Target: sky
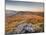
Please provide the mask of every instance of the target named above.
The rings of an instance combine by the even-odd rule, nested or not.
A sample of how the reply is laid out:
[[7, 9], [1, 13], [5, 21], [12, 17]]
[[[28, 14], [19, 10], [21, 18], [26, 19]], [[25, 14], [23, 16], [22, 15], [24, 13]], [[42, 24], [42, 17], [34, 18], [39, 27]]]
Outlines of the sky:
[[44, 10], [43, 11], [44, 7], [44, 3], [36, 2], [28, 2], [24, 1], [12, 0], [6, 0], [6, 10], [10, 10], [19, 11], [30, 11], [39, 12], [43, 12]]

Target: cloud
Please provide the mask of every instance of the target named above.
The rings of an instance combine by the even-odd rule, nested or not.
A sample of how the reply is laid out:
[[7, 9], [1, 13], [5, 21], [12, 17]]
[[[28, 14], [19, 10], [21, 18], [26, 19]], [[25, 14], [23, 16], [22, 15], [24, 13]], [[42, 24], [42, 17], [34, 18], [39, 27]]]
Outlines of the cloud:
[[30, 7], [18, 6], [8, 6], [7, 4], [6, 9], [6, 10], [10, 10], [19, 11], [28, 11], [39, 12], [43, 12], [43, 8], [41, 7]]
[[8, 2], [6, 5], [6, 10], [10, 10], [21, 11], [36, 11], [34, 12], [39, 11], [43, 11], [43, 3], [31, 2], [26, 2], [20, 1], [22, 2], [19, 1], [15, 2], [17, 1], [13, 2], [15, 1], [11, 2]]
[[10, 1], [24, 1], [35, 2], [43, 2], [43, 0], [7, 0]]

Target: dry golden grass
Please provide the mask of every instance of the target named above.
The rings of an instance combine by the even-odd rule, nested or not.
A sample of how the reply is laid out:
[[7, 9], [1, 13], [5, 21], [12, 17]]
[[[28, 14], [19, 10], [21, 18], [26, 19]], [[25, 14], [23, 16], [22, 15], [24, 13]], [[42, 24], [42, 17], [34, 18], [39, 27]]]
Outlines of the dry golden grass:
[[39, 25], [43, 24], [44, 18], [41, 16], [34, 15], [30, 14], [26, 14], [24, 15], [12, 16], [7, 17], [6, 25], [5, 28], [6, 32], [12, 32], [14, 28], [15, 27], [19, 24], [22, 24], [22, 22], [32, 23], [34, 25], [41, 26]]

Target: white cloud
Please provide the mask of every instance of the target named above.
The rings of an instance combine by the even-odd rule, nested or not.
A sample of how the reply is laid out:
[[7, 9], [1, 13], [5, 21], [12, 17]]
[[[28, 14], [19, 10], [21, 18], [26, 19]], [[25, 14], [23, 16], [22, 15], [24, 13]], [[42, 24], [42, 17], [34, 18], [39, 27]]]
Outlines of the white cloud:
[[6, 10], [10, 10], [19, 11], [28, 11], [39, 12], [43, 12], [43, 8], [41, 7], [30, 7], [18, 6], [13, 6], [7, 5], [6, 8]]

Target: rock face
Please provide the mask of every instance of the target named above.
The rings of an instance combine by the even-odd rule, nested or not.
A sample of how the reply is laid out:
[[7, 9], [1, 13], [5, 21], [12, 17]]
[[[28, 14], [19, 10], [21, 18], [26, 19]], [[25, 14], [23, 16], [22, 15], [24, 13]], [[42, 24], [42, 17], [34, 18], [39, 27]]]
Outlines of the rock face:
[[44, 22], [44, 17], [42, 16], [31, 14], [30, 15], [30, 11], [27, 15], [27, 12], [23, 14], [16, 14], [16, 17], [15, 15], [13, 16], [9, 16], [5, 19], [7, 19], [5, 27], [5, 31], [13, 34], [17, 34], [28, 33], [34, 33], [37, 32], [35, 33], [39, 32], [43, 32], [44, 30], [43, 31], [44, 25], [43, 26]]

